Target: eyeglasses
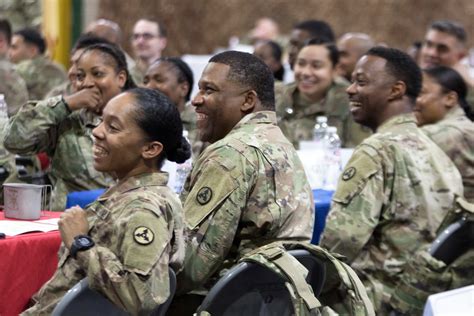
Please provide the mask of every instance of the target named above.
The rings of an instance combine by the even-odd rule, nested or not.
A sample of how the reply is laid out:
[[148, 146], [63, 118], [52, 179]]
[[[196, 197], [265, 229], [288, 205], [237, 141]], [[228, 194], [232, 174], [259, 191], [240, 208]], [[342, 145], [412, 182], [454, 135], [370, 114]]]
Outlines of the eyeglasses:
[[149, 33], [136, 33], [131, 36], [132, 40], [137, 40], [141, 37], [145, 40], [147, 41], [160, 36]]

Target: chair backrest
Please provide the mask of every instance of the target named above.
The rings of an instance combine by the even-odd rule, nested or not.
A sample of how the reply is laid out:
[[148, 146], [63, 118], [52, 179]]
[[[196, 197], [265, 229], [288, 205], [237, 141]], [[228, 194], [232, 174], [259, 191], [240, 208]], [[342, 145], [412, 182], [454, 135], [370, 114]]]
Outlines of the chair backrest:
[[450, 264], [470, 249], [474, 249], [474, 221], [470, 220], [465, 217], [463, 217], [446, 228], [436, 239], [432, 244], [429, 251], [430, 255], [439, 260], [442, 261], [448, 265]]
[[[66, 294], [57, 305], [53, 311], [52, 316], [80, 316], [84, 315], [93, 316], [100, 316], [104, 315], [117, 316], [130, 315], [116, 306], [98, 292], [89, 288], [87, 278], [84, 278], [71, 289]], [[176, 288], [176, 277], [173, 269], [169, 268], [170, 288], [170, 295], [166, 301], [158, 306], [150, 315], [159, 316], [166, 315], [166, 312], [173, 298]]]
[[[262, 265], [251, 262], [241, 262], [228, 271], [224, 277], [220, 279], [210, 291], [197, 311], [198, 314], [204, 311], [208, 312], [212, 315], [221, 315], [225, 316], [234, 315], [292, 315], [295, 313], [291, 296], [285, 283], [288, 281], [273, 271]], [[308, 274], [306, 280], [311, 286], [314, 293], [319, 294], [323, 288], [325, 277], [325, 265], [316, 257], [306, 250], [299, 249], [289, 251], [300, 263], [308, 269]]]

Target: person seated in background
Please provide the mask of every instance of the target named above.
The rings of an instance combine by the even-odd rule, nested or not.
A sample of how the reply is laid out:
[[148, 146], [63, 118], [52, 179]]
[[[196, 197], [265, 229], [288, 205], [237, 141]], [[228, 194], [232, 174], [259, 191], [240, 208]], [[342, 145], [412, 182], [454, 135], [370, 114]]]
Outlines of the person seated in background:
[[469, 202], [474, 203], [474, 124], [472, 120], [474, 116], [469, 105], [466, 100], [467, 87], [463, 79], [460, 74], [451, 68], [443, 66], [439, 66], [423, 70], [423, 86], [420, 95], [417, 100], [415, 108], [415, 113], [419, 126], [422, 126], [422, 130], [450, 157], [460, 172], [463, 179], [464, 192], [464, 196]]
[[133, 78], [136, 83], [141, 83], [148, 68], [152, 63], [162, 56], [162, 52], [165, 48], [167, 44], [167, 38], [165, 26], [159, 21], [147, 19], [140, 19], [134, 25], [131, 43], [135, 57], [135, 65], [130, 72]]
[[62, 211], [66, 207], [67, 194], [74, 191], [82, 191], [108, 187], [113, 181], [109, 175], [96, 171], [92, 165], [92, 130], [99, 122], [103, 107], [109, 100], [123, 91], [135, 87], [133, 81], [129, 75], [124, 55], [117, 46], [106, 44], [96, 44], [85, 48], [77, 62], [77, 78], [78, 92], [68, 96], [57, 96], [43, 101], [27, 103], [10, 121], [5, 132], [4, 144], [6, 149], [16, 154], [29, 155], [45, 151], [51, 159], [51, 165], [49, 177], [53, 186], [51, 210]]
[[338, 74], [349, 81], [351, 80], [351, 76], [354, 69], [355, 65], [362, 55], [366, 53], [369, 49], [375, 46], [375, 43], [369, 35], [362, 33], [346, 33], [342, 36], [341, 36], [337, 43], [337, 47], [339, 52], [339, 61], [337, 67]]
[[306, 20], [296, 24], [293, 28], [291, 32], [289, 41], [288, 46], [288, 60], [291, 68], [293, 71], [299, 51], [305, 46], [306, 42], [312, 39], [319, 39], [326, 42], [335, 42], [335, 36], [333, 31], [330, 25], [324, 21], [318, 20]]
[[282, 62], [282, 49], [279, 44], [273, 41], [267, 40], [262, 40], [255, 43], [254, 48], [254, 55], [261, 59], [270, 69], [274, 75], [274, 79], [279, 81], [279, 82], [283, 81], [284, 75], [284, 68]]
[[[192, 102], [196, 109], [200, 139], [211, 143], [195, 162], [181, 194], [181, 199], [184, 204], [185, 220], [188, 238], [184, 268], [178, 276], [178, 293], [183, 294], [192, 290], [209, 289], [217, 280], [223, 270], [234, 265], [241, 256], [258, 247], [279, 240], [310, 241], [314, 222], [314, 206], [312, 193], [302, 165], [294, 148], [283, 135], [276, 123], [274, 108], [273, 76], [269, 68], [258, 58], [251, 54], [234, 51], [228, 51], [213, 56], [204, 70], [199, 83], [199, 91]], [[196, 307], [187, 300], [191, 296], [175, 300], [174, 307]], [[198, 305], [203, 297], [197, 298]]]
[[68, 76], [68, 80], [62, 84], [55, 87], [47, 94], [45, 98], [50, 98], [58, 95], [67, 96], [72, 94], [78, 91], [77, 80], [77, 62], [82, 53], [86, 47], [97, 44], [108, 44], [109, 42], [102, 38], [95, 36], [86, 34], [82, 35], [78, 38], [71, 51], [70, 63], [70, 67], [67, 74]]
[[[121, 48], [126, 58], [127, 63], [129, 72], [133, 70], [135, 66], [135, 61], [127, 53], [121, 46], [122, 40], [122, 31], [120, 27], [116, 22], [106, 19], [99, 19], [90, 23], [85, 29], [84, 33], [101, 38], [112, 44], [113, 44]], [[140, 81], [134, 81], [138, 84]]]
[[13, 116], [18, 111], [20, 107], [28, 101], [28, 93], [25, 82], [15, 69], [8, 59], [8, 52], [10, 47], [12, 36], [11, 26], [9, 21], [5, 19], [0, 19], [0, 94], [4, 94], [9, 116]]
[[370, 134], [369, 130], [354, 122], [349, 109], [349, 100], [344, 90], [350, 85], [346, 81], [336, 80], [336, 68], [339, 58], [338, 51], [335, 45], [319, 39], [312, 39], [299, 52], [294, 66], [295, 82], [290, 84], [276, 87], [276, 111], [278, 119], [278, 124], [287, 138], [298, 148], [300, 140], [311, 140], [317, 116], [328, 116], [328, 125], [336, 126], [343, 147], [354, 147]]
[[89, 287], [105, 296], [117, 306], [134, 315], [149, 315], [153, 309], [164, 302], [170, 295], [168, 265], [179, 272], [184, 256], [183, 217], [181, 204], [177, 196], [166, 186], [168, 175], [159, 171], [165, 159], [181, 163], [190, 157], [190, 146], [182, 136], [182, 126], [177, 109], [168, 98], [156, 91], [144, 88], [134, 88], [111, 99], [103, 111], [101, 123], [93, 130], [94, 142], [93, 149], [94, 168], [99, 171], [116, 174], [118, 182], [84, 210], [78, 206], [69, 209], [62, 215], [58, 224], [62, 240], [57, 271], [33, 298], [35, 305], [26, 311], [24, 315], [50, 314], [55, 306], [68, 290], [83, 278], [88, 278]]
[[407, 261], [420, 247], [428, 245], [435, 239], [436, 233], [444, 218], [454, 205], [455, 197], [463, 194], [461, 175], [448, 156], [418, 128], [413, 109], [422, 85], [421, 71], [412, 58], [400, 50], [382, 47], [374, 47], [359, 60], [352, 75], [352, 84], [347, 88], [354, 120], [372, 129], [376, 133], [364, 140], [355, 150], [340, 177], [320, 244], [331, 251], [344, 255], [362, 280], [378, 314], [387, 316], [386, 305]]
[[29, 100], [43, 100], [49, 91], [60, 84], [66, 82], [67, 78], [66, 73], [62, 66], [51, 61], [45, 56], [46, 46], [46, 42], [40, 33], [33, 29], [26, 28], [15, 32], [12, 38], [12, 44], [9, 50], [9, 57], [12, 62], [17, 64], [16, 69], [25, 82], [28, 90]]
[[461, 75], [468, 85], [468, 91], [467, 100], [474, 111], [474, 79], [469, 73], [468, 67], [460, 62], [467, 54], [467, 35], [463, 26], [457, 22], [448, 20], [439, 20], [432, 23], [428, 28], [421, 50], [419, 64], [421, 68], [427, 68], [437, 66], [445, 66], [453, 68]]
[[158, 90], [168, 96], [177, 107], [180, 114], [184, 130], [188, 132], [187, 136], [192, 146], [193, 157], [196, 159], [206, 146], [199, 140], [197, 133], [196, 120], [196, 114], [193, 107], [187, 103], [190, 99], [193, 85], [194, 85], [193, 73], [188, 64], [178, 57], [162, 57], [150, 65], [144, 77], [143, 85], [148, 88]]

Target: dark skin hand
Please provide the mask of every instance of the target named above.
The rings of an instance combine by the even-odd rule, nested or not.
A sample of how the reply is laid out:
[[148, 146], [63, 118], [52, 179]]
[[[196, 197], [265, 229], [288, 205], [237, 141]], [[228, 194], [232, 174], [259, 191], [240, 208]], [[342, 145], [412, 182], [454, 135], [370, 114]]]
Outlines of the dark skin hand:
[[58, 223], [61, 238], [67, 248], [70, 249], [75, 237], [79, 235], [87, 235], [89, 229], [89, 225], [87, 220], [86, 213], [82, 208], [78, 206], [73, 207], [68, 209], [62, 214]]
[[102, 110], [102, 97], [99, 89], [95, 86], [90, 88], [85, 88], [71, 95], [63, 97], [68, 105], [70, 110], [73, 111], [79, 110], [85, 107], [88, 111], [100, 114]]

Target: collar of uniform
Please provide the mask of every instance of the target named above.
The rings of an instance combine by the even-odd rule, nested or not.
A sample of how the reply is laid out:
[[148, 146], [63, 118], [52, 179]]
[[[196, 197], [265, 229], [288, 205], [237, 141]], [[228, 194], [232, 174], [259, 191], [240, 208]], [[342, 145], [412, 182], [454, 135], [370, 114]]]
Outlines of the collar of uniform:
[[277, 120], [276, 117], [276, 113], [273, 111], [258, 111], [253, 113], [252, 113], [245, 116], [237, 123], [233, 129], [233, 130], [237, 129], [243, 125], [252, 124], [257, 124], [261, 123], [272, 124], [276, 125]]
[[448, 112], [447, 113], [443, 119], [444, 120], [450, 119], [448, 120], [455, 119], [461, 117], [466, 116], [464, 111], [460, 106], [456, 106]]
[[102, 196], [98, 198], [98, 201], [104, 201], [110, 198], [115, 195], [122, 194], [129, 191], [145, 186], [166, 186], [168, 179], [168, 173], [164, 172], [154, 172], [152, 173], [146, 173], [130, 177], [117, 183], [117, 184], [106, 191]]
[[415, 116], [413, 112], [409, 112], [411, 113], [406, 113], [394, 116], [386, 121], [380, 126], [377, 129], [377, 133], [382, 132], [386, 132], [390, 130], [393, 127], [397, 125], [406, 124], [412, 124], [416, 127], [417, 122]]

